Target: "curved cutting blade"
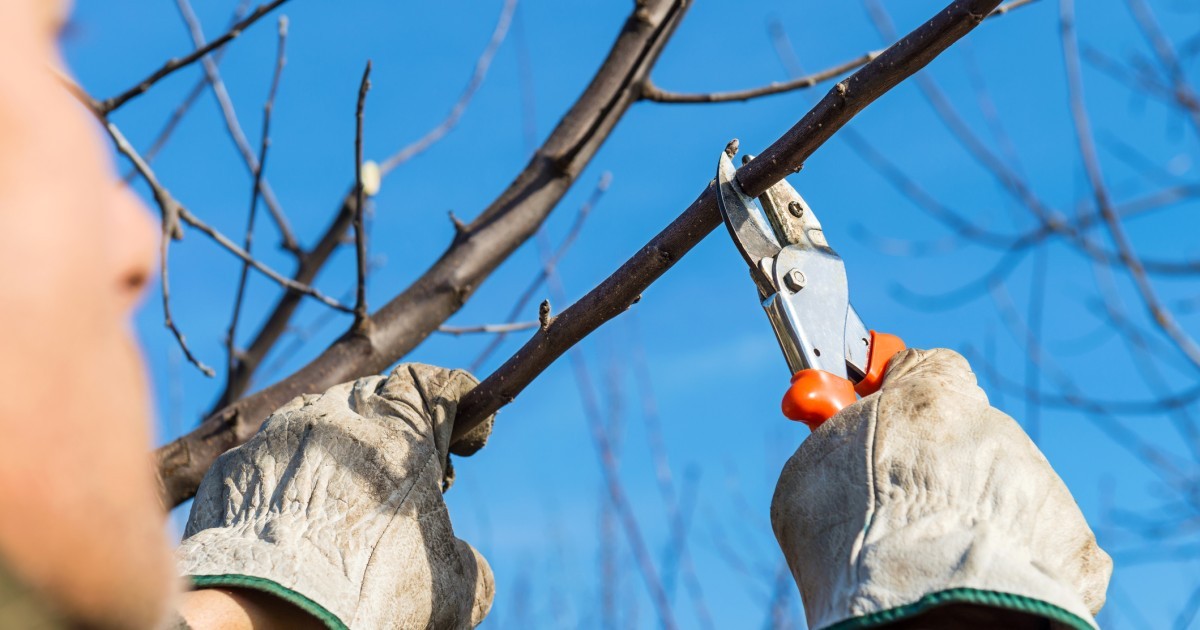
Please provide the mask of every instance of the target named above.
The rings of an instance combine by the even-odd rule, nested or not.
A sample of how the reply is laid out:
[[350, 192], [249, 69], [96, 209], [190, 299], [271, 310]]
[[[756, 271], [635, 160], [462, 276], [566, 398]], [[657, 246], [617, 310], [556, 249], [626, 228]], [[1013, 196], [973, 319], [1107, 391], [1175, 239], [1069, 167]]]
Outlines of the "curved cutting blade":
[[729, 155], [722, 151], [716, 179], [718, 204], [721, 214], [735, 244], [750, 268], [751, 274], [759, 288], [769, 293], [774, 291], [773, 279], [763, 270], [762, 260], [775, 257], [782, 248], [765, 216], [752, 198], [742, 191], [736, 179], [736, 170]]

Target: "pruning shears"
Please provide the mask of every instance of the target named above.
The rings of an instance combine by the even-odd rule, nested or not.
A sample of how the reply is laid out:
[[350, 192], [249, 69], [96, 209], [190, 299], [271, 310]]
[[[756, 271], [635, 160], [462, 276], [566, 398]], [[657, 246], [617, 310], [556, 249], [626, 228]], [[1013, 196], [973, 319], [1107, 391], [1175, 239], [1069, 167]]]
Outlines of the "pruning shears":
[[729, 152], [722, 152], [716, 177], [719, 209], [734, 243], [748, 265], [760, 299], [793, 377], [781, 404], [784, 416], [804, 423], [814, 429], [860, 397], [878, 391], [889, 360], [906, 346], [898, 336], [868, 330], [850, 303], [844, 262], [827, 242], [818, 219], [798, 192], [785, 180], [781, 180], [760, 195], [761, 208], [741, 190]]

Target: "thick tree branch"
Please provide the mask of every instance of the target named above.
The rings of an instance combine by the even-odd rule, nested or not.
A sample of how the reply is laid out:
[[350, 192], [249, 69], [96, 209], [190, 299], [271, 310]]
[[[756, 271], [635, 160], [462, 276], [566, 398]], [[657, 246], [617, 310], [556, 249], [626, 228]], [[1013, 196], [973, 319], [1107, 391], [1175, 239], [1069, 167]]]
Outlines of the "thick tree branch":
[[690, 0], [647, 0], [639, 3], [623, 27], [611, 51], [588, 87], [510, 186], [456, 237], [442, 257], [415, 283], [371, 316], [373, 325], [368, 333], [351, 331], [293, 375], [208, 417], [196, 430], [157, 450], [158, 468], [165, 501], [172, 506], [191, 496], [214, 459], [221, 453], [253, 435], [270, 412], [300, 393], [322, 391], [333, 385], [383, 370], [415, 347], [463, 305], [483, 280], [535, 231], [568, 190], [631, 104], [636, 102], [638, 89], [690, 4]]
[[[568, 348], [637, 301], [643, 291], [721, 222], [711, 183], [687, 210], [602, 283], [561, 314], [550, 325], [536, 333], [514, 356], [465, 397], [460, 405], [453, 436], [458, 439], [511, 400]], [[878, 58], [838, 84], [788, 132], [737, 172], [739, 183], [748, 194], [757, 195], [774, 183], [803, 166], [804, 161], [862, 109], [921, 68], [980, 23], [999, 4], [999, 0], [957, 0], [881, 54]]]

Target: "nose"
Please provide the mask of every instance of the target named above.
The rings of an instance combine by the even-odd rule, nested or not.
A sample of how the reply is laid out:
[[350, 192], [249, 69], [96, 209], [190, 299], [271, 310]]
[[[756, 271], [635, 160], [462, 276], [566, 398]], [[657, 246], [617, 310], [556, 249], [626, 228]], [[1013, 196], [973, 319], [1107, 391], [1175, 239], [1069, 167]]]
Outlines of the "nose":
[[159, 224], [140, 200], [122, 182], [114, 182], [115, 187], [110, 215], [113, 219], [110, 239], [115, 275], [115, 288], [128, 308], [133, 308], [140, 301], [154, 273], [160, 234]]

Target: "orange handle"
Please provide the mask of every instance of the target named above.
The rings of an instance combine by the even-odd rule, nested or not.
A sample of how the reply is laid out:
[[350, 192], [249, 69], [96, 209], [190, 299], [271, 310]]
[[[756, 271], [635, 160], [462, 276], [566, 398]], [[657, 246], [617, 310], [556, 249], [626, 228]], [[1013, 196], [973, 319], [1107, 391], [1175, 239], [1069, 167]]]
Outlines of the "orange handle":
[[871, 330], [871, 345], [866, 376], [856, 385], [848, 380], [822, 370], [807, 369], [796, 372], [792, 377], [791, 384], [782, 401], [782, 413], [789, 419], [805, 423], [813, 431], [845, 407], [855, 402], [857, 395], [865, 397], [879, 390], [888, 364], [893, 356], [907, 347], [899, 337]]
[[786, 418], [805, 423], [810, 429], [814, 430], [842, 409], [856, 401], [854, 385], [848, 380], [825, 371], [814, 369], [806, 369], [797, 372], [792, 376], [791, 384], [782, 401], [782, 411]]
[[867, 372], [863, 379], [855, 387], [855, 391], [861, 396], [865, 397], [877, 391], [881, 387], [885, 370], [892, 357], [906, 347], [904, 343], [899, 337], [870, 330], [871, 342]]

